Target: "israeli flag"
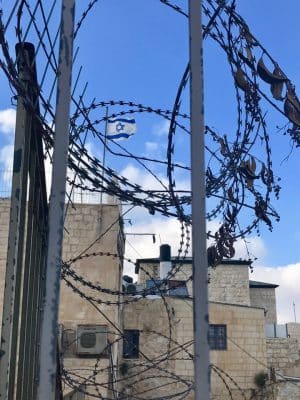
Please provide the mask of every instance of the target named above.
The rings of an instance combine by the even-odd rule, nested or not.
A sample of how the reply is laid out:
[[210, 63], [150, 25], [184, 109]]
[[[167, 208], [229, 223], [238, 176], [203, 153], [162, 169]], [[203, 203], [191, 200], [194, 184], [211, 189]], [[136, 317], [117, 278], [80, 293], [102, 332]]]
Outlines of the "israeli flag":
[[107, 126], [107, 130], [106, 134], [107, 138], [112, 139], [117, 139], [128, 138], [133, 135], [136, 131], [136, 124], [135, 119], [115, 118], [117, 119], [108, 119]]

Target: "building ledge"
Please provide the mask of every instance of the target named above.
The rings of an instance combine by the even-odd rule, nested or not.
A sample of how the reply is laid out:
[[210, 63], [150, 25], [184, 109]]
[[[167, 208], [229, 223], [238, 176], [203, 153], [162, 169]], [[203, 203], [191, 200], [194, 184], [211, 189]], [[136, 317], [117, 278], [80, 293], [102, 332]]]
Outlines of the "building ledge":
[[[139, 272], [140, 264], [159, 264], [159, 258], [145, 258], [143, 259], [137, 259], [135, 265], [135, 271], [136, 275]], [[245, 266], [249, 267], [252, 263], [252, 261], [250, 260], [236, 260], [232, 259], [234, 260], [224, 260], [218, 265], [234, 265]], [[187, 257], [183, 259], [179, 259], [173, 256], [171, 260], [173, 264], [181, 264], [179, 263], [186, 264], [192, 264], [192, 257]]]
[[220, 302], [214, 301], [209, 301], [209, 303], [223, 305], [230, 306], [241, 307], [245, 308], [252, 309], [264, 310], [264, 307], [260, 307], [249, 305], [247, 305], [235, 303]]
[[252, 288], [276, 288], [280, 286], [276, 284], [274, 284], [263, 282], [255, 281], [251, 280], [249, 280], [249, 287]]

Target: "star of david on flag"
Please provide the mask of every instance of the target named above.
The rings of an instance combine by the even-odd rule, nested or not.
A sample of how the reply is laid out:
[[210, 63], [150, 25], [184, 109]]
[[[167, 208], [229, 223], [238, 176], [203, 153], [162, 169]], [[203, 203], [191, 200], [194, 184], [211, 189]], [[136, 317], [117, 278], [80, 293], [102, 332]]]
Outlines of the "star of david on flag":
[[119, 139], [126, 138], [126, 139], [133, 135], [136, 131], [136, 124], [135, 119], [115, 118], [117, 119], [108, 119], [106, 137], [110, 139]]

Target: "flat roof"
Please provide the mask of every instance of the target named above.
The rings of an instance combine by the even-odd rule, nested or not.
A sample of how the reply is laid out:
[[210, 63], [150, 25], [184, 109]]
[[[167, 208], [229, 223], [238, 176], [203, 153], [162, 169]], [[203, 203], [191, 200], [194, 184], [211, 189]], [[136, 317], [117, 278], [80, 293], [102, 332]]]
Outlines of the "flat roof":
[[279, 287], [279, 285], [270, 283], [262, 282], [257, 281], [249, 280], [249, 287], [252, 288], [275, 288]]
[[[140, 264], [158, 264], [159, 262], [159, 258], [145, 258], [141, 259], [137, 259], [135, 265], [135, 273], [137, 274], [139, 271]], [[252, 262], [251, 260], [237, 260], [234, 259], [230, 260], [224, 260], [218, 265], [238, 265], [249, 266], [253, 263]], [[187, 257], [183, 259], [179, 259], [176, 257], [172, 257], [170, 261], [174, 264], [182, 263], [183, 264], [191, 264], [192, 262], [192, 257]]]

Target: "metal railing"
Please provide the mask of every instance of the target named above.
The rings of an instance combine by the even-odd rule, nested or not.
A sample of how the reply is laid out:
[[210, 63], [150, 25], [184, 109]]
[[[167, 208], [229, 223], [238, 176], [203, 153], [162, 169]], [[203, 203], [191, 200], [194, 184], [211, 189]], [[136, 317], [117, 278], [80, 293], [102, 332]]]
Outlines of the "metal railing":
[[45, 282], [45, 263], [47, 251], [48, 209], [42, 141], [42, 128], [39, 117], [38, 95], [34, 45], [28, 43], [20, 43], [17, 47], [17, 62], [19, 73], [23, 83], [24, 94], [18, 96], [13, 165], [11, 188], [11, 202], [7, 257], [2, 323], [2, 333], [0, 367], [0, 398], [4, 400], [14, 399], [27, 400], [36, 398], [36, 384], [38, 373], [39, 342], [41, 317]]
[[285, 338], [289, 337], [287, 324], [266, 324], [265, 329], [265, 333], [267, 338]]

